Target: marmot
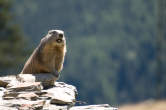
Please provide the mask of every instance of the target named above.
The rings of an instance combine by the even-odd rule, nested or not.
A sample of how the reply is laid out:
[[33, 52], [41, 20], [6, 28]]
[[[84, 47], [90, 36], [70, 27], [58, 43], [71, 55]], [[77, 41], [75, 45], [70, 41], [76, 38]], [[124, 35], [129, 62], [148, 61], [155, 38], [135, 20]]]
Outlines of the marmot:
[[63, 67], [64, 59], [66, 51], [66, 42], [64, 34], [65, 33], [61, 30], [50, 30], [46, 36], [41, 39], [40, 43], [36, 49], [35, 49], [30, 57], [25, 64], [23, 70], [22, 69], [21, 74], [28, 74], [45, 73], [51, 73], [55, 75], [53, 76], [59, 77], [59, 73], [62, 69]]

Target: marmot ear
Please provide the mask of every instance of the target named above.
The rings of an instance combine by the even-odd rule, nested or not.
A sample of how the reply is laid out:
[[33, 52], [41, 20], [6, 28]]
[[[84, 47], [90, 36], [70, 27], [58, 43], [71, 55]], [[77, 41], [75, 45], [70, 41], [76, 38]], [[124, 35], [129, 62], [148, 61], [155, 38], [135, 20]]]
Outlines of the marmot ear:
[[52, 30], [49, 30], [47, 34], [51, 33]]
[[44, 42], [46, 38], [47, 37], [43, 37], [40, 42]]

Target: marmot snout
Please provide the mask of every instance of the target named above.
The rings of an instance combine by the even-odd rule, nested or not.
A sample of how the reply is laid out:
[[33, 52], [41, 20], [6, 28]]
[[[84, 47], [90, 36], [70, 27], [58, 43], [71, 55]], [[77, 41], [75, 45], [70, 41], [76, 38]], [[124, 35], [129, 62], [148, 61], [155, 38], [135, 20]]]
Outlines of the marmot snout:
[[45, 38], [44, 39], [48, 38], [47, 39], [49, 44], [50, 43], [57, 44], [57, 45], [60, 44], [61, 44], [61, 45], [65, 43], [65, 41], [64, 32], [60, 30], [50, 30], [48, 33], [47, 37]]
[[23, 70], [22, 69], [21, 74], [28, 74], [45, 73], [51, 73], [55, 75], [57, 77], [59, 76], [59, 72], [62, 70], [63, 66], [64, 59], [66, 51], [66, 42], [64, 34], [65, 33], [61, 30], [50, 30], [46, 36], [42, 38], [41, 42], [40, 43], [36, 49], [35, 49], [30, 57], [25, 64]]

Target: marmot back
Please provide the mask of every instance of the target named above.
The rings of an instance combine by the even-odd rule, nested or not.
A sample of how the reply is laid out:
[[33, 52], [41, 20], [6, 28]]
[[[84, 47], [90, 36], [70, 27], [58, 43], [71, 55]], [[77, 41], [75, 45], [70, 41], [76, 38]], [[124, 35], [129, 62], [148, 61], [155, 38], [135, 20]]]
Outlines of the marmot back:
[[31, 74], [44, 73], [48, 74], [51, 73], [58, 77], [59, 76], [59, 72], [61, 71], [63, 67], [64, 59], [66, 51], [66, 42], [64, 34], [64, 32], [60, 30], [50, 30], [46, 36], [42, 38], [40, 43], [36, 49], [35, 49], [30, 57], [25, 64], [23, 70], [22, 69], [21, 74]]

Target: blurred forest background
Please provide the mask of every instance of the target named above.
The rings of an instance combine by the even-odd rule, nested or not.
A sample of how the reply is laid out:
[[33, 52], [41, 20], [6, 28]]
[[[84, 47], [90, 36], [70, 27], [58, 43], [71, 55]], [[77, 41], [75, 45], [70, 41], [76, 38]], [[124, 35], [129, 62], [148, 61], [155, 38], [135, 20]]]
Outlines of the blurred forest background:
[[64, 68], [61, 75], [60, 81], [75, 85], [77, 87], [79, 94], [79, 100], [85, 101], [89, 104], [108, 103], [112, 105], [117, 105], [126, 103], [142, 101], [148, 99], [162, 99], [166, 98], [166, 20], [166, 0], [62, 0], [64, 1], [56, 0], [39, 0], [41, 1], [33, 0], [0, 0], [0, 71], [1, 75], [10, 74], [18, 74], [21, 70], [25, 62], [32, 52], [35, 47], [39, 44], [41, 38], [51, 29], [61, 29], [65, 32], [67, 40], [67, 55], [65, 61]]

